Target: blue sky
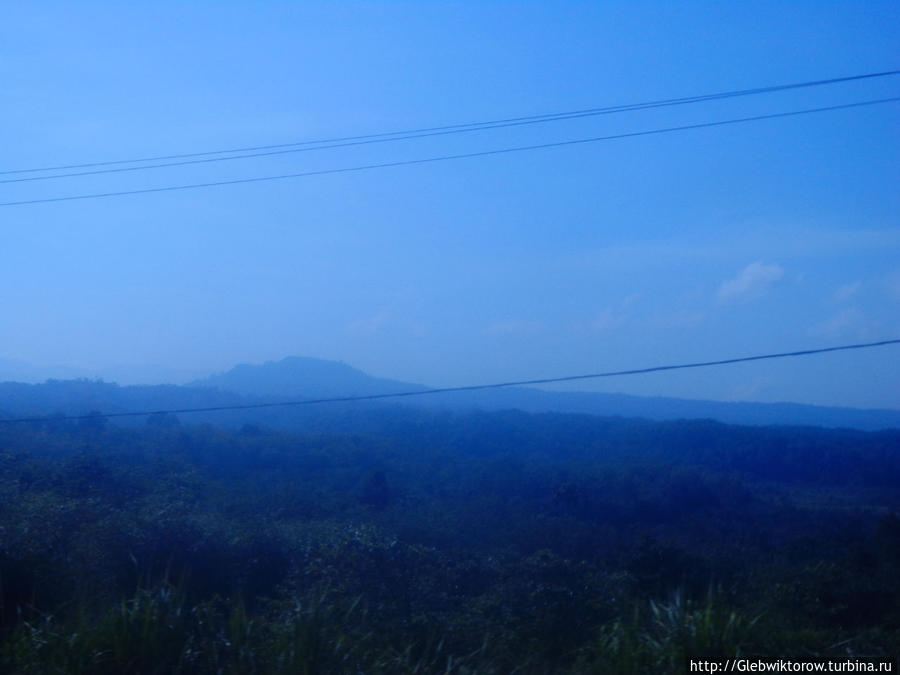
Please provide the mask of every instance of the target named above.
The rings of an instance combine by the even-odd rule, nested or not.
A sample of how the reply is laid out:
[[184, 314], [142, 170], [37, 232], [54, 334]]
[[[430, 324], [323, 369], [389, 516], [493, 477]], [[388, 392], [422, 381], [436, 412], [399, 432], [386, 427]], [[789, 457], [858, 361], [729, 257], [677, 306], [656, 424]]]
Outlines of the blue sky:
[[[563, 375], [900, 337], [900, 184], [898, 103], [771, 121], [452, 162], [192, 191], [0, 208], [0, 358], [71, 366], [111, 379], [126, 366], [187, 376], [296, 354], [341, 360], [378, 375], [442, 386]], [[900, 65], [900, 4], [886, 3], [322, 3], [230, 2], [4, 3], [0, 35], [0, 170], [271, 144], [553, 112], [888, 70]], [[170, 169], [0, 185], [0, 202], [299, 172], [614, 134], [900, 95], [900, 77], [749, 98], [453, 136]], [[729, 400], [790, 401], [900, 408], [900, 358], [896, 347], [820, 357], [605, 381], [589, 386], [607, 391]]]

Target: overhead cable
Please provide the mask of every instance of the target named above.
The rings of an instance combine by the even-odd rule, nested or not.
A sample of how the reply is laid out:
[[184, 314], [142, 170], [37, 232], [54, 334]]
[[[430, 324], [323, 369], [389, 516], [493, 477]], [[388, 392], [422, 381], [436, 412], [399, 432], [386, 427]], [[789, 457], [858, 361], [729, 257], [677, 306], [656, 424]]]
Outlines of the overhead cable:
[[536, 385], [645, 374], [656, 372], [719, 366], [748, 362], [796, 357], [900, 344], [900, 339], [890, 339], [874, 342], [860, 343], [813, 349], [732, 358], [709, 361], [657, 366], [568, 376], [512, 381], [496, 383], [416, 390], [391, 393], [247, 404], [242, 404], [130, 412], [96, 413], [77, 415], [46, 417], [30, 417], [10, 419], [0, 419], [0, 424], [31, 422], [90, 420], [101, 418], [115, 418], [170, 414], [182, 414], [244, 410], [378, 400], [440, 394]]
[[[286, 143], [108, 161], [62, 165], [38, 168], [0, 171], [0, 175], [15, 175], [88, 168], [96, 170], [41, 176], [32, 176], [0, 180], [0, 184], [46, 180], [91, 175], [137, 171], [294, 153], [413, 139], [575, 119], [586, 117], [666, 107], [830, 85], [852, 81], [900, 75], [900, 69], [843, 77], [793, 83], [636, 103], [561, 112], [389, 132]], [[147, 162], [163, 162], [129, 167], [121, 165]], [[95, 167], [117, 167], [101, 169]], [[216, 157], [211, 155], [229, 155]]]
[[890, 103], [900, 101], [900, 96], [878, 99], [738, 118], [602, 136], [488, 150], [397, 161], [275, 175], [128, 190], [83, 194], [5, 202], [0, 202], [0, 207], [27, 205], [167, 192], [310, 177], [425, 164], [454, 160], [474, 158], [561, 147], [700, 129], [846, 109]]

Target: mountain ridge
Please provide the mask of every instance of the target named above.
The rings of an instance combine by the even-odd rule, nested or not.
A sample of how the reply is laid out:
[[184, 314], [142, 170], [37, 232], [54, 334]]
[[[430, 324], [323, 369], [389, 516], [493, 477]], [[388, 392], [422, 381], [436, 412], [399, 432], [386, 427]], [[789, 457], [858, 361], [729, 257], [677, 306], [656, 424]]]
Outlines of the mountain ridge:
[[[374, 377], [346, 363], [296, 356], [260, 364], [240, 364], [228, 370], [182, 385], [124, 385], [82, 378], [69, 380], [51, 379], [42, 384], [0, 383], [0, 412], [7, 417], [53, 414], [83, 414], [97, 410], [112, 413], [137, 411], [269, 404], [283, 401], [374, 396], [429, 391], [424, 385]], [[527, 413], [556, 413], [631, 418], [659, 421], [706, 419], [723, 423], [751, 426], [810, 426], [864, 430], [900, 429], [900, 410], [841, 408], [792, 403], [728, 402], [594, 392], [563, 392], [521, 387], [448, 392], [433, 395], [405, 397], [392, 402], [413, 408], [454, 412], [517, 410]], [[239, 421], [287, 428], [308, 417], [278, 406], [267, 411], [246, 411], [241, 415], [224, 413], [194, 414], [191, 418], [197, 422], [230, 425]], [[323, 410], [318, 416], [332, 414]]]
[[426, 386], [371, 376], [359, 369], [341, 362], [298, 356], [290, 356], [278, 361], [268, 361], [258, 365], [250, 364], [239, 364], [227, 371], [190, 382], [188, 386], [217, 388], [221, 390], [252, 396], [301, 396], [311, 398], [319, 398], [343, 396], [363, 396], [376, 394], [426, 390]]
[[[526, 387], [509, 387], [496, 389], [450, 392], [406, 399], [408, 405], [431, 408], [495, 410], [513, 408], [535, 413], [556, 412], [644, 418], [656, 420], [692, 419], [711, 419], [729, 424], [766, 425], [794, 425], [855, 428], [869, 430], [900, 428], [900, 410], [843, 408], [795, 403], [730, 402], [668, 397], [647, 397], [603, 392], [558, 392]], [[227, 371], [192, 382], [189, 386], [214, 388], [247, 396], [320, 398], [375, 395], [428, 390], [424, 385], [374, 377], [346, 363], [292, 355], [279, 361], [269, 361], [259, 365], [240, 364]]]

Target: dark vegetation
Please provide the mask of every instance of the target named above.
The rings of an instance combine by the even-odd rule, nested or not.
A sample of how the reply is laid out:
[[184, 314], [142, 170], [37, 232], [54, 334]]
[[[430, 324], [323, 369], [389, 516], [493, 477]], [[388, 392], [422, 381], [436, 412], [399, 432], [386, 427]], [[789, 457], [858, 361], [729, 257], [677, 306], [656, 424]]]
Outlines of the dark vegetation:
[[[126, 386], [95, 380], [49, 380], [41, 384], [0, 381], [0, 411], [11, 417], [41, 416], [49, 411], [78, 416], [94, 409], [109, 412], [213, 407], [418, 391], [426, 388], [421, 385], [372, 377], [345, 364], [307, 358], [291, 357], [275, 363], [238, 366], [229, 371], [185, 386], [166, 385]], [[665, 421], [685, 419], [710, 419], [729, 424], [761, 426], [776, 425], [838, 427], [875, 431], [900, 427], [900, 410], [840, 408], [784, 403], [723, 402], [591, 392], [546, 391], [523, 386], [475, 391], [461, 391], [404, 399], [408, 404], [428, 409], [456, 412], [518, 410], [534, 413], [548, 412], [629, 417]], [[317, 426], [324, 416], [327, 430], [333, 430], [334, 413], [312, 406], [308, 408], [268, 408], [244, 411], [239, 416], [232, 412], [210, 412], [191, 415], [191, 423], [233, 427], [237, 421], [279, 429], [306, 432]], [[126, 426], [133, 424], [131, 418], [120, 418], [116, 423]]]
[[291, 434], [248, 425], [238, 430], [183, 426], [172, 416], [154, 415], [140, 428], [117, 428], [101, 418], [0, 425], [0, 670], [12, 673], [681, 673], [685, 657], [895, 657], [900, 629], [900, 432], [732, 427], [706, 421], [656, 423], [584, 416], [503, 412], [466, 415], [358, 406], [307, 420], [312, 431]]

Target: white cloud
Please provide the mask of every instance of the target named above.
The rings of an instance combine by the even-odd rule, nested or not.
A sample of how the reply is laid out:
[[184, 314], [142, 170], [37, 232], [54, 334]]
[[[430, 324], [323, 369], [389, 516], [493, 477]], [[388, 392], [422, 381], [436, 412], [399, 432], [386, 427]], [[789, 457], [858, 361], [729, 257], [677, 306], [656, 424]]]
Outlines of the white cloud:
[[702, 323], [706, 317], [705, 313], [698, 311], [679, 310], [671, 313], [658, 315], [647, 322], [655, 328], [680, 328], [692, 326]]
[[833, 300], [838, 303], [846, 302], [856, 296], [862, 286], [861, 281], [855, 281], [855, 282], [842, 286], [836, 290], [833, 296]]
[[876, 320], [870, 320], [858, 307], [848, 307], [841, 310], [822, 322], [812, 327], [811, 333], [815, 335], [834, 337], [847, 335], [867, 339], [878, 334], [880, 322]]
[[781, 280], [785, 273], [783, 268], [774, 264], [769, 265], [759, 261], [747, 265], [735, 278], [726, 281], [720, 286], [717, 296], [719, 302], [724, 303], [758, 296], [767, 289]]
[[813, 330], [815, 334], [826, 335], [838, 335], [847, 331], [859, 322], [861, 316], [859, 310], [855, 308], [847, 308], [838, 312], [824, 321], [816, 325]]
[[590, 331], [597, 333], [604, 333], [609, 332], [618, 328], [625, 324], [627, 320], [625, 316], [610, 309], [606, 309], [597, 314], [594, 319], [590, 322], [589, 327]]

